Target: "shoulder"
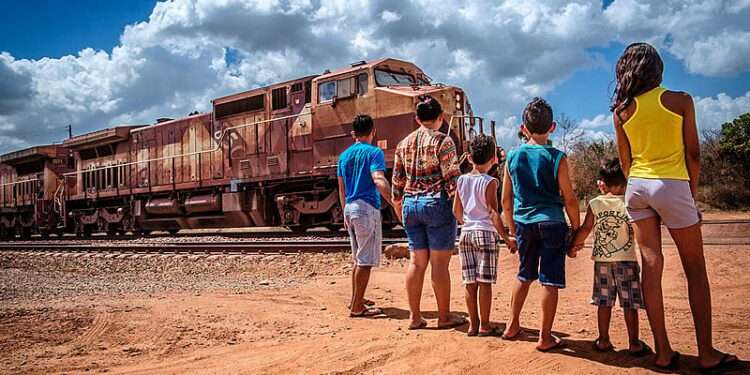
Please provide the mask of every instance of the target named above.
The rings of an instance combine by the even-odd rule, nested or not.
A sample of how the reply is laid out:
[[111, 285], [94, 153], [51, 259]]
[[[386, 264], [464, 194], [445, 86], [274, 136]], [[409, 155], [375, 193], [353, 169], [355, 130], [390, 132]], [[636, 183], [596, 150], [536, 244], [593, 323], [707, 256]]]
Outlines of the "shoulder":
[[693, 100], [690, 94], [686, 92], [681, 91], [677, 91], [665, 90], [661, 97], [661, 104], [669, 110], [678, 114], [682, 114], [689, 108], [693, 106]]

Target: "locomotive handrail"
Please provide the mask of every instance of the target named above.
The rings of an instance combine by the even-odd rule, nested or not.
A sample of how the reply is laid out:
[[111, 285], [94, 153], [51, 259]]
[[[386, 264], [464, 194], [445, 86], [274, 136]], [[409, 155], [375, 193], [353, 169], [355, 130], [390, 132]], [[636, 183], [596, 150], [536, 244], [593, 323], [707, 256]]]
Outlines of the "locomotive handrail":
[[284, 120], [299, 116], [295, 114], [276, 118], [258, 121], [251, 123], [247, 123], [225, 128], [215, 133], [219, 135], [216, 140], [216, 147], [208, 150], [204, 150], [175, 155], [164, 156], [150, 159], [133, 161], [117, 164], [96, 167], [78, 171], [68, 172], [63, 174], [64, 177], [78, 175], [76, 174], [83, 173], [92, 172], [100, 170], [104, 170], [111, 168], [125, 167], [142, 163], [147, 163], [172, 159], [180, 157], [187, 157], [206, 153], [215, 152], [221, 150], [221, 143], [228, 132], [247, 127], [279, 120]]
[[17, 181], [6, 183], [0, 184], [0, 186], [5, 186], [19, 184], [29, 182], [40, 181], [40, 179], [39, 178], [35, 178], [33, 179]]

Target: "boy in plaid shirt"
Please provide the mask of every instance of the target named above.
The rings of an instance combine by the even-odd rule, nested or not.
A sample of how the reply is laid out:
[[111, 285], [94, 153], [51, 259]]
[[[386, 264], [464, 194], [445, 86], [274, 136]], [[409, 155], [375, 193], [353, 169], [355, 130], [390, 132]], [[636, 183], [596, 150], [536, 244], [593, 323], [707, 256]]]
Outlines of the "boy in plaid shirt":
[[498, 207], [497, 191], [498, 181], [486, 173], [497, 162], [495, 141], [492, 137], [481, 134], [474, 137], [470, 144], [470, 160], [473, 165], [473, 170], [467, 174], [460, 176], [457, 181], [457, 196], [454, 200], [453, 211], [457, 221], [463, 225], [459, 245], [459, 255], [462, 272], [462, 279], [465, 286], [465, 297], [470, 319], [470, 326], [467, 332], [468, 336], [496, 336], [500, 334], [496, 327], [490, 327], [490, 315], [492, 295], [492, 284], [496, 283], [498, 252], [498, 232], [504, 240], [511, 252], [515, 252], [515, 240], [510, 238], [497, 213]]

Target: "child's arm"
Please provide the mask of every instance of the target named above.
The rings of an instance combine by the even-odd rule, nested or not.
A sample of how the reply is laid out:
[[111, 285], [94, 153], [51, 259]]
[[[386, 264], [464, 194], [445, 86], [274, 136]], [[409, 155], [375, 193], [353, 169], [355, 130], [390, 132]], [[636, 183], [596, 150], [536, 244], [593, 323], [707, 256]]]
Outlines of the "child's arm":
[[511, 249], [511, 236], [507, 232], [502, 220], [498, 212], [498, 202], [497, 195], [498, 181], [494, 178], [488, 185], [485, 192], [485, 199], [488, 205], [490, 211], [490, 215], [493, 225], [509, 249]]
[[573, 258], [577, 256], [577, 252], [584, 246], [584, 243], [593, 228], [594, 222], [594, 215], [589, 205], [586, 213], [583, 224], [580, 228], [575, 234], [570, 248], [568, 251], [568, 256]]
[[575, 195], [569, 175], [569, 170], [567, 161], [567, 157], [564, 156], [561, 160], [558, 173], [558, 182], [563, 198], [566, 212], [567, 212], [572, 229], [575, 233], [580, 228], [580, 215], [578, 201]]
[[463, 207], [459, 194], [454, 195], [453, 204], [453, 214], [459, 224], [463, 225]]
[[[511, 235], [515, 236], [516, 231], [515, 227], [515, 223], [513, 219], [513, 202], [514, 198], [513, 193], [512, 182], [506, 162], [503, 180], [502, 197], [503, 214]], [[511, 253], [515, 253], [517, 249], [516, 245], [515, 238], [511, 237], [508, 242], [509, 248]], [[510, 247], [511, 242], [514, 246]]]

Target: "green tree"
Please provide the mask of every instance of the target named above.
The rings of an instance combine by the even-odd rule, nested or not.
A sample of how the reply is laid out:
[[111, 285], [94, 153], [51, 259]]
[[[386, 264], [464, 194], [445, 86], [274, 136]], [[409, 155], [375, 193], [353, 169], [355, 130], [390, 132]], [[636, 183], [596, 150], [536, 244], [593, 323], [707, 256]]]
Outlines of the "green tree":
[[[732, 121], [722, 125], [721, 136], [719, 146], [719, 150], [722, 156], [737, 166], [745, 177], [748, 175], [748, 169], [750, 169], [750, 113], [745, 113]], [[750, 181], [745, 182], [750, 184]]]

